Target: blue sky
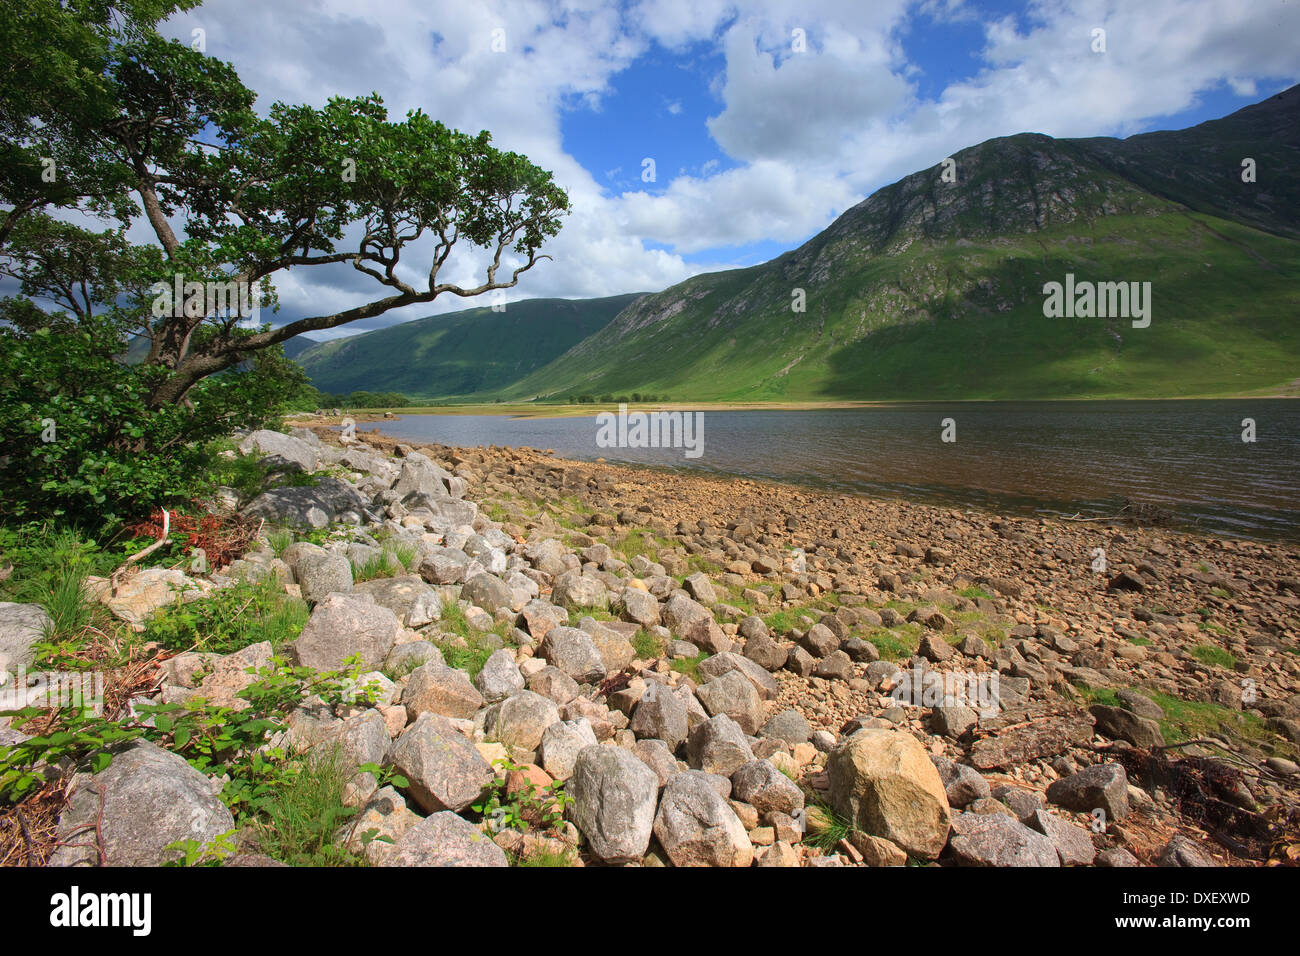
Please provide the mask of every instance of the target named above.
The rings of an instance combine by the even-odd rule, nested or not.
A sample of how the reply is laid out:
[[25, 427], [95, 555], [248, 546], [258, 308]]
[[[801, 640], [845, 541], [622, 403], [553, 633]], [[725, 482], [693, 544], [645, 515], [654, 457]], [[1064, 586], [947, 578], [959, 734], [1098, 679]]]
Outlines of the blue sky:
[[[417, 107], [460, 130], [490, 129], [497, 145], [523, 153], [554, 173], [575, 207], [548, 250], [554, 258], [530, 272], [508, 298], [594, 296], [663, 289], [698, 272], [762, 262], [800, 244], [879, 187], [986, 139], [1030, 130], [1056, 136], [1128, 135], [1153, 129], [1184, 127], [1229, 113], [1300, 80], [1300, 4], [1289, 0], [910, 0], [627, 0], [623, 2], [524, 0], [376, 0], [364, 6], [345, 0], [212, 0], [172, 20], [167, 30], [185, 39], [196, 26], [205, 29], [210, 53], [232, 62], [265, 109], [275, 100], [320, 104], [329, 96], [379, 91], [395, 117]], [[342, 267], [297, 272], [279, 282], [284, 319], [375, 298], [366, 278]], [[433, 304], [352, 325], [343, 334], [478, 303], [444, 298]], [[449, 266], [465, 284], [481, 279], [482, 261], [457, 254]], [[654, 159], [655, 181], [642, 180], [644, 159]], [[1091, 49], [1097, 28], [1106, 30], [1105, 50]], [[407, 267], [412, 281], [428, 270], [415, 260]], [[806, 50], [793, 50], [794, 30], [804, 31]]]
[[[560, 117], [563, 148], [593, 176], [610, 198], [632, 191], [661, 196], [677, 176], [707, 176], [740, 167], [712, 136], [705, 121], [726, 108], [718, 83], [728, 64], [712, 39], [672, 51], [655, 43], [625, 69], [610, 78], [607, 91], [595, 102], [583, 97], [571, 97]], [[895, 33], [918, 98], [934, 101], [951, 85], [974, 79], [985, 66], [982, 58], [988, 22], [1009, 18], [1026, 28], [1040, 19], [1031, 8], [1015, 0], [987, 0], [965, 4], [961, 16], [934, 16], [920, 9]], [[1191, 107], [1134, 122], [1098, 127], [1092, 135], [1125, 135], [1159, 129], [1178, 129], [1223, 116], [1290, 85], [1290, 77], [1266, 81], [1253, 92], [1235, 91], [1226, 81], [1199, 92]], [[794, 242], [765, 239], [681, 254], [689, 264], [729, 263], [748, 265], [773, 258], [814, 234], [816, 229]], [[645, 182], [642, 163], [647, 153], [654, 153], [656, 181]], [[646, 247], [671, 250], [671, 244], [648, 241]], [[1022, 131], [990, 128], [990, 136]]]

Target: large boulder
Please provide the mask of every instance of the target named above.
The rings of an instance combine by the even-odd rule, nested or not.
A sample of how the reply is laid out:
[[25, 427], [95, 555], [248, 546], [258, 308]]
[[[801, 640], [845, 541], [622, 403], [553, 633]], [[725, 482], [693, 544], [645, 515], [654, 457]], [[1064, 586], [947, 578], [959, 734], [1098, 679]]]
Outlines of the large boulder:
[[629, 727], [638, 738], [651, 738], [663, 740], [671, 751], [675, 751], [688, 735], [688, 717], [685, 705], [668, 689], [655, 682], [650, 682], [633, 710]]
[[745, 764], [732, 774], [733, 797], [755, 807], [761, 814], [779, 812], [792, 816], [804, 806], [804, 794], [797, 785], [768, 760], [760, 759]]
[[963, 808], [974, 801], [991, 797], [991, 786], [974, 768], [933, 754], [930, 759], [938, 772], [951, 808]]
[[4, 602], [0, 602], [0, 674], [30, 667], [36, 661], [32, 647], [43, 639], [53, 626], [50, 616], [41, 605]]
[[554, 666], [548, 665], [530, 676], [527, 681], [527, 688], [552, 700], [558, 705], [565, 705], [579, 696], [580, 687], [572, 678]]
[[324, 671], [341, 671], [349, 658], [359, 654], [363, 671], [378, 670], [395, 644], [400, 628], [397, 618], [391, 610], [368, 601], [342, 594], [330, 594], [317, 605], [293, 645], [294, 655], [300, 665]]
[[306, 529], [324, 529], [337, 519], [359, 523], [367, 511], [367, 503], [353, 485], [334, 477], [325, 477], [312, 486], [293, 486], [270, 489], [254, 499], [243, 510], [243, 514], [266, 519], [268, 523]]
[[958, 865], [984, 867], [1060, 867], [1060, 862], [1056, 847], [1050, 838], [1025, 826], [1012, 816], [998, 813], [982, 814], [963, 812], [953, 818], [949, 852]]
[[431, 660], [411, 671], [402, 699], [411, 720], [416, 720], [422, 713], [431, 713], [447, 717], [465, 719], [472, 717], [484, 705], [483, 695], [474, 686], [467, 673], [437, 660]]
[[202, 598], [212, 591], [212, 584], [205, 580], [191, 578], [178, 569], [147, 568], [122, 581], [114, 592], [106, 591], [101, 600], [115, 616], [131, 625], [136, 630], [142, 630], [145, 621], [158, 609], [173, 604], [188, 603]]
[[354, 853], [363, 854], [372, 865], [383, 865], [394, 851], [396, 841], [423, 818], [410, 809], [401, 794], [391, 786], [385, 786], [371, 795], [358, 815], [349, 820], [336, 835], [336, 840]]
[[720, 775], [729, 776], [741, 767], [755, 758], [745, 734], [736, 722], [725, 714], [720, 714], [698, 724], [690, 733], [687, 742], [687, 762], [693, 768]]
[[1105, 815], [1106, 822], [1117, 820], [1127, 815], [1129, 809], [1127, 776], [1123, 766], [1117, 763], [1100, 763], [1055, 781], [1048, 786], [1047, 797], [1049, 802], [1078, 812], [1093, 813], [1100, 809]]
[[399, 468], [383, 455], [357, 448], [348, 448], [342, 450], [338, 455], [336, 462], [352, 470], [377, 479], [384, 485], [391, 485], [399, 474]]
[[1032, 829], [1048, 837], [1055, 847], [1062, 865], [1092, 865], [1096, 856], [1096, 850], [1088, 831], [1070, 822], [1039, 809], [1034, 811], [1025, 823]]
[[317, 603], [324, 599], [327, 594], [336, 592], [345, 593], [353, 588], [353, 578], [351, 564], [345, 556], [336, 553], [324, 552], [305, 554], [298, 560], [295, 571], [303, 598], [312, 603]]
[[334, 752], [345, 769], [352, 770], [368, 764], [382, 764], [391, 745], [391, 740], [384, 717], [378, 710], [372, 708], [344, 721], [338, 731], [319, 746], [324, 750]]
[[499, 577], [481, 571], [467, 579], [462, 588], [461, 597], [491, 614], [495, 614], [499, 610], [511, 608], [512, 598], [510, 589]]
[[399, 678], [406, 676], [416, 668], [431, 661], [444, 663], [442, 652], [435, 644], [425, 640], [395, 645], [385, 660], [383, 667], [384, 672]]
[[547, 728], [561, 720], [556, 703], [532, 691], [523, 690], [490, 707], [485, 715], [484, 728], [489, 737], [510, 747], [525, 751], [532, 751], [537, 749]]
[[755, 735], [765, 719], [763, 703], [753, 684], [739, 671], [731, 670], [697, 688], [696, 696], [710, 715], [724, 714], [736, 721], [745, 734]]
[[718, 794], [707, 775], [698, 771], [688, 771], [672, 776], [665, 785], [654, 822], [654, 834], [675, 866], [696, 866], [745, 867], [752, 863], [754, 851], [745, 827], [725, 799]]
[[572, 775], [579, 753], [588, 746], [599, 744], [590, 723], [585, 717], [574, 720], [553, 722], [543, 733], [538, 752], [538, 759], [543, 770], [556, 780], [566, 780]]
[[655, 773], [661, 789], [671, 777], [682, 771], [681, 767], [664, 742], [656, 738], [646, 738], [635, 742], [631, 751]]
[[748, 657], [731, 652], [723, 652], [708, 658], [700, 664], [698, 670], [706, 681], [711, 681], [730, 671], [737, 671], [751, 683], [763, 701], [774, 700], [779, 696], [780, 686], [772, 676], [758, 663]]
[[1166, 745], [1157, 719], [1142, 716], [1128, 709], [1098, 704], [1090, 708], [1090, 712], [1095, 719], [1097, 732], [1111, 739], [1124, 740], [1139, 748], [1148, 750]]
[[753, 637], [747, 638], [743, 651], [744, 656], [768, 671], [777, 671], [784, 667], [789, 657], [789, 651], [784, 645], [780, 644], [765, 633], [756, 633]]
[[353, 585], [353, 593], [367, 594], [379, 605], [391, 609], [404, 627], [415, 629], [441, 619], [442, 602], [438, 592], [417, 575], [400, 575], [390, 578], [379, 578]]
[[718, 596], [708, 576], [702, 572], [697, 572], [684, 578], [682, 587], [697, 601], [708, 608], [718, 604]]
[[470, 559], [462, 549], [446, 547], [434, 549], [424, 556], [418, 569], [421, 577], [430, 584], [441, 585], [457, 584], [463, 581]]
[[590, 635], [600, 655], [607, 674], [615, 674], [629, 666], [636, 655], [635, 648], [621, 633], [590, 618], [583, 618], [579, 625], [580, 629]]
[[1156, 860], [1157, 865], [1163, 867], [1194, 867], [1198, 868], [1211, 867], [1218, 865], [1214, 859], [1209, 856], [1190, 839], [1182, 834], [1175, 834], [1161, 851]]
[[802, 646], [815, 657], [820, 658], [827, 656], [839, 648], [840, 638], [824, 624], [818, 622], [810, 628], [801, 641]]
[[336, 841], [354, 853], [363, 854], [372, 865], [383, 865], [393, 852], [396, 841], [413, 826], [419, 823], [423, 818], [410, 809], [401, 794], [389, 785], [375, 792], [366, 802], [360, 813], [348, 821], [336, 835]]
[[486, 703], [496, 703], [524, 690], [525, 680], [515, 661], [513, 652], [504, 647], [492, 653], [472, 682]]
[[832, 807], [862, 832], [889, 839], [914, 857], [928, 859], [936, 858], [947, 842], [950, 810], [943, 784], [924, 747], [907, 732], [865, 727], [844, 740], [828, 755], [827, 766]]
[[579, 754], [566, 790], [574, 801], [572, 808], [573, 820], [596, 856], [607, 862], [625, 862], [641, 860], [647, 850], [654, 825], [659, 783], [656, 774], [631, 752], [617, 747], [596, 745], [584, 748]]
[[545, 601], [534, 599], [526, 603], [516, 619], [517, 626], [526, 631], [534, 640], [541, 641], [551, 629], [567, 624], [568, 618], [567, 612]]
[[413, 451], [403, 459], [397, 480], [391, 489], [399, 498], [404, 498], [414, 493], [421, 493], [434, 497], [449, 496], [449, 480], [452, 476], [424, 455]]
[[427, 813], [435, 813], [442, 810], [460, 811], [477, 799], [493, 778], [493, 770], [470, 741], [445, 718], [432, 713], [424, 713], [390, 746], [386, 762], [409, 781], [408, 793]]
[[635, 623], [642, 628], [649, 629], [660, 624], [661, 617], [657, 599], [647, 592], [629, 586], [620, 595], [617, 603], [620, 616], [623, 620]]
[[791, 707], [771, 717], [759, 730], [759, 736], [779, 740], [791, 746], [808, 742], [812, 735], [812, 728], [802, 714]]
[[509, 863], [504, 851], [483, 832], [456, 814], [444, 811], [433, 813], [404, 832], [383, 860], [383, 866], [406, 867], [507, 867]]
[[[1080, 712], [1052, 715], [1029, 723], [1018, 723], [975, 741], [969, 753], [970, 764], [979, 770], [1008, 769], [1062, 753], [1074, 747], [1088, 745], [1093, 735], [1093, 721], [1088, 714]], [[1015, 679], [1003, 676], [1000, 681], [1000, 693], [1005, 704], [1008, 690]]]
[[204, 676], [194, 696], [204, 698], [210, 705], [230, 708], [237, 711], [245, 709], [251, 705], [249, 701], [238, 696], [240, 692], [257, 680], [256, 672], [271, 665], [274, 654], [271, 642], [258, 642], [223, 657], [216, 658], [211, 665], [211, 671]]
[[732, 650], [733, 643], [720, 628], [709, 609], [682, 593], [678, 592], [671, 595], [661, 611], [663, 621], [673, 635], [711, 654], [719, 654]]
[[320, 467], [317, 447], [299, 438], [271, 430], [262, 429], [251, 432], [238, 444], [241, 454], [257, 454], [274, 470], [312, 472]]
[[58, 819], [59, 846], [50, 857], [50, 866], [99, 866], [112, 866], [158, 866], [180, 855], [165, 848], [186, 839], [206, 844], [235, 829], [234, 817], [218, 797], [220, 783], [204, 776], [181, 757], [148, 742], [135, 741], [119, 749], [107, 769], [93, 775], [84, 769], [75, 774], [71, 786], [71, 797]]
[[597, 578], [583, 574], [577, 570], [570, 570], [560, 575], [553, 584], [551, 602], [558, 606], [578, 609], [607, 608], [609, 604], [609, 596], [605, 585]]
[[558, 626], [548, 631], [539, 648], [539, 655], [580, 684], [590, 683], [604, 679], [606, 671], [603, 659], [592, 637], [584, 631], [568, 626]]
[[473, 502], [446, 495], [432, 495], [417, 491], [409, 494], [402, 499], [410, 515], [421, 519], [426, 528], [437, 533], [445, 533], [470, 526], [477, 515], [477, 505]]

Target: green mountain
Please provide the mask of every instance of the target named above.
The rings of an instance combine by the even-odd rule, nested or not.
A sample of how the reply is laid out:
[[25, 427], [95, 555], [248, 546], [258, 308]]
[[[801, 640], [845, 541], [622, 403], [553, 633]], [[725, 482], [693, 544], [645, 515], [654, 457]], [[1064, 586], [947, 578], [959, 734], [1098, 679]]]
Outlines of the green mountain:
[[[956, 182], [944, 182], [942, 163], [879, 190], [800, 247], [760, 266], [696, 276], [663, 292], [639, 298], [602, 329], [502, 392], [502, 398], [560, 400], [568, 394], [650, 392], [681, 400], [769, 400], [1126, 397], [1232, 394], [1282, 387], [1300, 378], [1300, 86], [1228, 116], [1183, 131], [1150, 133], [1127, 138], [1056, 139], [1033, 133], [995, 139], [956, 153]], [[1078, 282], [1151, 282], [1151, 325], [1136, 329], [1129, 317], [1046, 317], [1044, 283], [1066, 283], [1068, 273]], [[1244, 182], [1242, 161], [1254, 159], [1257, 182]], [[804, 312], [791, 308], [802, 289]]]
[[642, 294], [636, 293], [588, 300], [534, 299], [509, 303], [502, 312], [483, 307], [420, 319], [351, 337], [321, 343], [297, 357], [316, 387], [336, 395], [358, 390], [392, 392], [428, 399], [494, 395], [599, 331]]

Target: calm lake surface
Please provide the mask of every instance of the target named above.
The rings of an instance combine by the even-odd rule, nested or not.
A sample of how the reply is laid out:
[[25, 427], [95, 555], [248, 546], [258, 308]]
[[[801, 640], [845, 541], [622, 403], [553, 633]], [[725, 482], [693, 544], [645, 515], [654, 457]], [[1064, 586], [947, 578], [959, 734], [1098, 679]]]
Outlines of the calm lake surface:
[[[504, 416], [409, 415], [374, 426], [397, 438], [459, 446], [498, 445], [554, 449], [559, 456], [721, 473], [877, 496], [888, 496], [1016, 514], [1111, 515], [1130, 497], [1176, 510], [1176, 526], [1242, 537], [1300, 539], [1300, 400], [1238, 400], [901, 404], [874, 408], [801, 411], [703, 411], [702, 456], [688, 459], [680, 448], [598, 448], [596, 418], [514, 419]], [[941, 442], [942, 420], [955, 420], [956, 442]], [[1243, 420], [1254, 419], [1257, 442], [1242, 442]]]

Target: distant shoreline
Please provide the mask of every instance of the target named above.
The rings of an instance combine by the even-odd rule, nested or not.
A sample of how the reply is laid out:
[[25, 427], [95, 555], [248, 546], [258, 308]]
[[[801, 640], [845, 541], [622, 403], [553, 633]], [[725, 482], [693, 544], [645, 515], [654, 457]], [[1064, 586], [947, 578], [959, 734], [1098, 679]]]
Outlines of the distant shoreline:
[[[876, 408], [916, 405], [946, 405], [1047, 402], [1089, 403], [1096, 402], [1230, 401], [1300, 399], [1300, 394], [1264, 394], [1121, 398], [986, 399], [879, 400], [749, 402], [629, 402], [627, 407], [648, 411], [795, 411]], [[341, 416], [300, 413], [285, 417], [293, 425], [339, 424], [346, 416], [357, 422], [375, 422], [389, 420], [385, 415], [495, 415], [521, 419], [544, 418], [592, 417], [604, 411], [617, 411], [618, 403], [604, 403], [573, 405], [547, 405], [532, 403], [468, 403], [451, 405], [429, 405], [347, 410]]]

